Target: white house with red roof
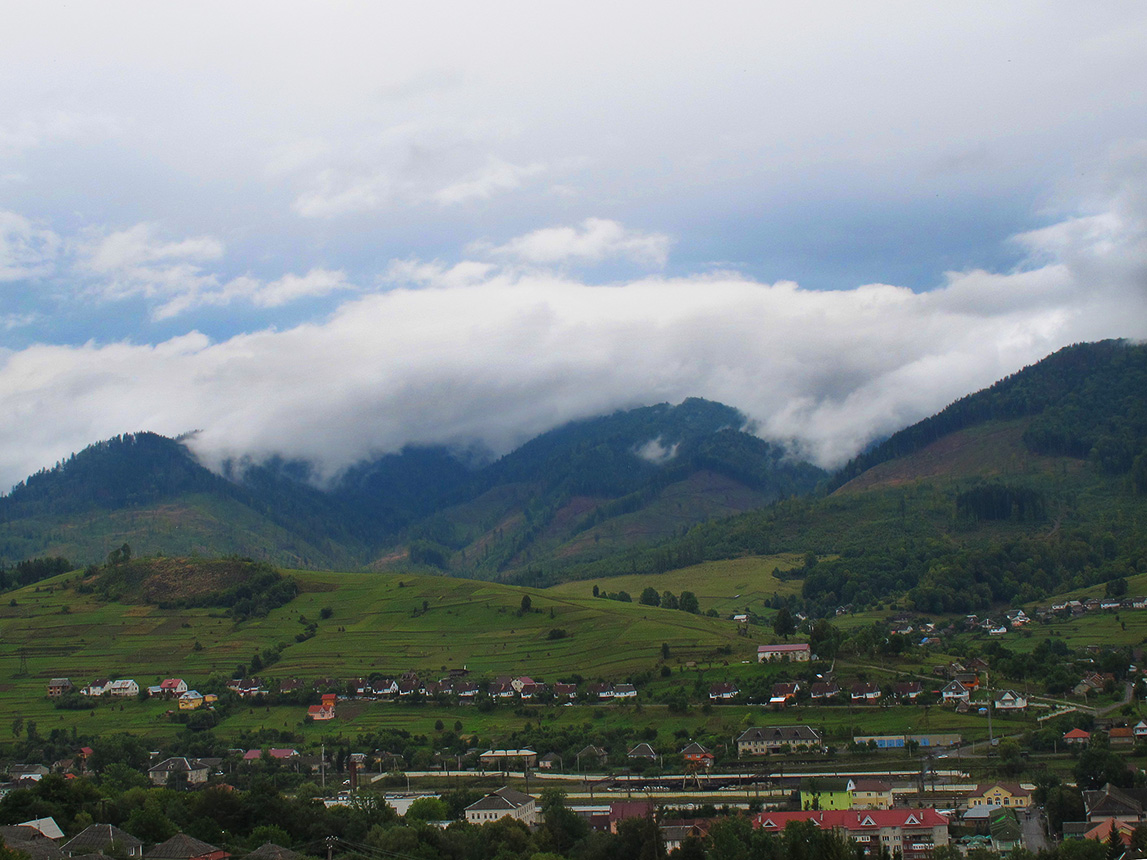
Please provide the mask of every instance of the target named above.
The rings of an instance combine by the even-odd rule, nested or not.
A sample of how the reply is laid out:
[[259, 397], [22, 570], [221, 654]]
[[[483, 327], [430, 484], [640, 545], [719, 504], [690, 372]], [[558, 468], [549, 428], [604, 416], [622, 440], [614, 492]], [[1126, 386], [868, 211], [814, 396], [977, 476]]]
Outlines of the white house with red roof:
[[846, 834], [875, 855], [886, 849], [894, 856], [898, 851], [905, 860], [926, 860], [937, 846], [948, 845], [948, 819], [933, 808], [892, 808], [894, 809], [801, 811], [793, 812], [761, 812], [753, 820], [754, 827], [773, 833], [781, 833], [790, 821], [810, 821], [822, 830], [836, 830]]

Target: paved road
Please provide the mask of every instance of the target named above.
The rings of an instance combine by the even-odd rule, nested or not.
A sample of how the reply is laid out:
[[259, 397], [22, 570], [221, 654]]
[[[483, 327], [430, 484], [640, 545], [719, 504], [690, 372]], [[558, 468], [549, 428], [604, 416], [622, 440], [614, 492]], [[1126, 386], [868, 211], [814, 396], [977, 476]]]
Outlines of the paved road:
[[1020, 811], [1019, 816], [1019, 821], [1022, 828], [1024, 845], [1030, 851], [1035, 853], [1043, 849], [1050, 850], [1052, 846], [1047, 839], [1043, 814], [1041, 809], [1035, 809], [1028, 811]]

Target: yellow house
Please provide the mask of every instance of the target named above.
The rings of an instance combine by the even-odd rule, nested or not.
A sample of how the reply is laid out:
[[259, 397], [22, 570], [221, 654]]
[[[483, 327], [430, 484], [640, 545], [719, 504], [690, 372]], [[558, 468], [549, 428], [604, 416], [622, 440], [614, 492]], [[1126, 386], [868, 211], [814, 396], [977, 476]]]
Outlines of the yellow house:
[[1011, 808], [1029, 808], [1032, 802], [1031, 796], [1032, 792], [1016, 783], [994, 783], [978, 785], [969, 798], [969, 807], [992, 806]]
[[178, 700], [178, 705], [180, 710], [194, 710], [200, 708], [204, 703], [204, 697], [195, 690], [189, 690], [181, 695]]
[[873, 779], [858, 779], [853, 782], [851, 797], [851, 806], [855, 809], [891, 809], [893, 805], [892, 785], [889, 783]]

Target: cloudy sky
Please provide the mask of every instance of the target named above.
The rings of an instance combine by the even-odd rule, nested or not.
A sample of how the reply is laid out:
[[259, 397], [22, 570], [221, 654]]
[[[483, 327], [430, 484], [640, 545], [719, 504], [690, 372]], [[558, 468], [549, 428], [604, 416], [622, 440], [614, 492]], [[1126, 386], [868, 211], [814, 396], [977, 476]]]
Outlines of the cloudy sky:
[[117, 432], [197, 433], [194, 449], [210, 464], [225, 456], [279, 453], [313, 459], [325, 473], [412, 442], [476, 445], [498, 454], [554, 424], [619, 408], [702, 395], [742, 408], [763, 436], [785, 440], [824, 466], [836, 465], [867, 443], [1074, 341], [1147, 335], [1147, 13], [1142, 2], [568, 3], [60, 3], [48, 1], [7, 9], [0, 39], [0, 487]]

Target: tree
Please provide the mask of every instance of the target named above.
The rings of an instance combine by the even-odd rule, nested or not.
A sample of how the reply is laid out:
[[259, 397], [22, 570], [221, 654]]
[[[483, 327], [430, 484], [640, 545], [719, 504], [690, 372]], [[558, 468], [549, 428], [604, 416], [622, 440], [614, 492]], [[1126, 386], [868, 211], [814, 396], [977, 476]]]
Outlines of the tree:
[[699, 614], [700, 611], [698, 599], [694, 593], [690, 591], [683, 591], [680, 596], [679, 601], [679, 609], [693, 614]]
[[650, 587], [646, 587], [643, 591], [639, 599], [640, 604], [656, 607], [661, 605], [661, 597], [656, 588]]
[[532, 603], [530, 596], [527, 594], [522, 596], [520, 607], [520, 612], [523, 614], [527, 613], [531, 611]]
[[677, 596], [667, 589], [661, 596], [661, 604], [662, 608], [673, 609], [679, 609], [679, 602]]
[[790, 611], [786, 605], [782, 605], [774, 618], [773, 627], [775, 633], [783, 637], [787, 640], [795, 631], [795, 623]]

